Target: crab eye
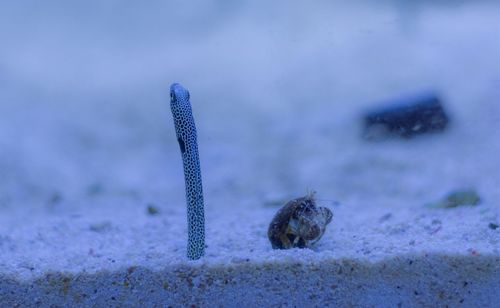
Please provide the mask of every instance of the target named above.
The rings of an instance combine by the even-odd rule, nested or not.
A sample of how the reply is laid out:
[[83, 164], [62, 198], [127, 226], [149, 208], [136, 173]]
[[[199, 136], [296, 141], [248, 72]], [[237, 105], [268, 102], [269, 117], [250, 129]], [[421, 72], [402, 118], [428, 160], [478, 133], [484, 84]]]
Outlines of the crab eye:
[[187, 92], [187, 99], [189, 102], [190, 98], [190, 94], [191, 93]]
[[174, 91], [170, 92], [170, 96], [172, 102], [173, 101], [175, 100], [175, 96], [173, 92]]

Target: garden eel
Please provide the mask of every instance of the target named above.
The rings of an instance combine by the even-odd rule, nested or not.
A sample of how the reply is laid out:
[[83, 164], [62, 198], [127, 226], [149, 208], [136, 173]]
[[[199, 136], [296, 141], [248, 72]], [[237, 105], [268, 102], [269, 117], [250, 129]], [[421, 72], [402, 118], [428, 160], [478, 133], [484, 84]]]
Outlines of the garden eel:
[[180, 147], [183, 163], [185, 182], [187, 208], [188, 230], [188, 236], [187, 257], [191, 260], [195, 260], [200, 258], [204, 255], [205, 241], [204, 212], [204, 206], [201, 173], [198, 150], [196, 129], [191, 107], [189, 91], [177, 83], [173, 83], [170, 88], [171, 108], [174, 121], [177, 139]]

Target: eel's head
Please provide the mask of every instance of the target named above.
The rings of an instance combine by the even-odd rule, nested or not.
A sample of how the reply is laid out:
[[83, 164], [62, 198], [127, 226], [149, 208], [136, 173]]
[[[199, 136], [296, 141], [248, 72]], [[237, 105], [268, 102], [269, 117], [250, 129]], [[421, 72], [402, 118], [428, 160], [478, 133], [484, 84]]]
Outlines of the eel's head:
[[178, 83], [173, 83], [170, 88], [170, 93], [171, 103], [176, 103], [189, 102], [190, 96], [189, 91], [183, 87], [183, 86]]

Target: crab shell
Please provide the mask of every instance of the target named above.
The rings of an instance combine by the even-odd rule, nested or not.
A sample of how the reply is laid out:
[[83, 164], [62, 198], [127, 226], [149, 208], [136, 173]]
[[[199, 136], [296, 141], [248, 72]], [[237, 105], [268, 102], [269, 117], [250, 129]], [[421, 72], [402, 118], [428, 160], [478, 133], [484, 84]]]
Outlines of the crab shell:
[[314, 199], [312, 195], [307, 196], [295, 199], [288, 202], [278, 211], [269, 225], [268, 234], [269, 239], [274, 249], [305, 248], [317, 242], [323, 235], [326, 229], [327, 224], [331, 222], [333, 215], [331, 211], [325, 207], [317, 207]]

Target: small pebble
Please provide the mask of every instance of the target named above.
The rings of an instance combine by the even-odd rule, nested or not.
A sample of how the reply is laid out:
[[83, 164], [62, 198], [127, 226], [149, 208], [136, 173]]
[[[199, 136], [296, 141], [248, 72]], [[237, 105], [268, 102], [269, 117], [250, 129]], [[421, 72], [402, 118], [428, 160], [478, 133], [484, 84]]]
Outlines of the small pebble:
[[232, 263], [238, 264], [248, 262], [251, 260], [249, 258], [233, 257], [231, 260]]
[[434, 203], [428, 204], [429, 207], [438, 208], [452, 208], [465, 205], [475, 205], [479, 204], [481, 200], [477, 192], [473, 189], [465, 189], [461, 190], [451, 191], [445, 198], [439, 201]]
[[89, 228], [92, 231], [96, 232], [101, 233], [111, 230], [112, 226], [111, 222], [107, 221], [104, 222], [91, 224]]
[[159, 214], [159, 211], [157, 207], [153, 204], [149, 204], [147, 207], [147, 213], [150, 215], [155, 215]]
[[392, 214], [390, 213], [388, 213], [384, 215], [379, 218], [379, 223], [382, 223], [392, 218]]

